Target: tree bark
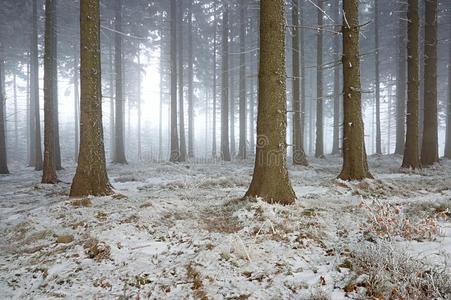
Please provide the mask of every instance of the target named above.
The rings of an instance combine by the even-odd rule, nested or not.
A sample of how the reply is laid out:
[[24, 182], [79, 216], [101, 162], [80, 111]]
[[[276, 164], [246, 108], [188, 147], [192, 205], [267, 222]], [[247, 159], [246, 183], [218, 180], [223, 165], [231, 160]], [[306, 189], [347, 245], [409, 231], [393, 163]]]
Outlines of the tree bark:
[[343, 42], [343, 50], [342, 63], [343, 67], [344, 115], [343, 138], [343, 166], [339, 178], [343, 180], [361, 180], [365, 178], [372, 178], [368, 168], [367, 157], [364, 139], [364, 126], [362, 118], [361, 95], [360, 70], [359, 30], [359, 8], [358, 0], [350, 0], [348, 1], [343, 1], [343, 12], [344, 16], [342, 28]]
[[270, 203], [291, 204], [295, 202], [296, 196], [292, 188], [288, 175], [286, 156], [286, 129], [287, 125], [286, 102], [285, 33], [284, 0], [261, 0], [260, 5], [260, 57], [259, 80], [259, 97], [258, 108], [256, 157], [253, 178], [245, 197], [260, 197]]
[[193, 159], [194, 155], [194, 93], [193, 84], [194, 76], [193, 65], [194, 61], [193, 50], [193, 16], [192, 12], [193, 8], [193, 0], [189, 0], [188, 17], [188, 79], [188, 157]]
[[115, 29], [116, 31], [114, 41], [115, 39], [115, 92], [115, 140], [114, 163], [126, 164], [127, 162], [125, 154], [124, 135], [124, 108], [123, 85], [123, 71], [122, 67], [123, 62], [122, 53], [122, 38], [121, 34], [122, 30], [122, 0], [115, 0]]
[[229, 44], [228, 40], [229, 36], [228, 15], [229, 10], [227, 1], [223, 1], [223, 24], [222, 47], [222, 92], [221, 115], [221, 158], [225, 161], [231, 161], [230, 149], [229, 142], [229, 69], [229, 61], [228, 57], [229, 53]]
[[239, 41], [240, 45], [240, 49], [239, 88], [239, 126], [240, 130], [239, 135], [239, 150], [238, 157], [241, 159], [246, 159], [247, 155], [246, 142], [247, 142], [246, 121], [246, 105], [247, 107], [246, 98], [246, 61], [245, 57], [246, 41], [246, 16], [247, 4], [246, 0], [240, 0], [240, 37]]
[[14, 72], [13, 77], [13, 94], [14, 114], [14, 160], [17, 161], [19, 160], [19, 141], [18, 122], [18, 109], [17, 88], [17, 82], [16, 78], [17, 76]]
[[109, 123], [110, 129], [110, 157], [113, 162], [115, 155], [115, 100], [114, 83], [115, 79], [114, 66], [114, 54], [113, 43], [114, 42], [110, 41], [109, 46], [109, 65], [108, 63], [109, 69], [109, 83], [110, 91], [109, 89], [110, 105], [109, 115], [110, 117]]
[[376, 154], [382, 155], [382, 146], [381, 129], [380, 108], [380, 73], [379, 68], [380, 70], [379, 54], [380, 48], [379, 50], [380, 45], [379, 40], [379, 5], [378, 0], [374, 0], [374, 8], [375, 30], [375, 46], [376, 50], [375, 55], [375, 85], [376, 117]]
[[424, 49], [425, 56], [424, 89], [424, 120], [421, 153], [421, 162], [422, 166], [429, 166], [439, 162], [438, 148], [438, 144], [437, 93], [437, 0], [426, 1], [425, 34]]
[[292, 101], [293, 121], [293, 160], [293, 164], [307, 166], [308, 164], [303, 147], [301, 128], [301, 101], [305, 101], [300, 99], [300, 53], [299, 22], [299, 10], [300, 0], [292, 0], [292, 21], [293, 25], [292, 34], [292, 61], [293, 83], [293, 97]]
[[216, 159], [217, 153], [217, 140], [216, 136], [217, 132], [217, 123], [216, 119], [217, 115], [217, 22], [216, 1], [214, 4], [214, 12], [213, 27], [214, 25], [213, 34], [214, 35], [213, 42], [213, 78], [212, 91], [213, 95], [212, 122], [212, 157]]
[[142, 116], [141, 111], [141, 55], [140, 44], [138, 44], [137, 54], [138, 68], [138, 73], [137, 94], [137, 106], [138, 114], [137, 137], [138, 151], [137, 155], [138, 157], [138, 161], [142, 160], [142, 151], [141, 130], [141, 120]]
[[79, 128], [80, 124], [79, 119], [79, 68], [79, 61], [78, 50], [74, 48], [74, 78], [73, 76], [74, 84], [73, 88], [74, 90], [74, 148], [74, 159], [76, 160], [78, 159], [79, 151], [79, 135], [80, 133]]
[[55, 161], [56, 170], [62, 170], [61, 155], [60, 141], [59, 132], [59, 111], [58, 88], [58, 47], [57, 20], [58, 16], [57, 9], [58, 0], [54, 0], [54, 6], [52, 20], [53, 18], [53, 28], [52, 30], [54, 37], [52, 45], [53, 49], [53, 63], [52, 67], [53, 85], [53, 103], [54, 107], [53, 111], [54, 115], [54, 119], [53, 123], [54, 129], [53, 135], [55, 145], [54, 149]]
[[184, 75], [183, 52], [183, 25], [184, 21], [183, 19], [184, 11], [183, 4], [179, 2], [179, 9], [178, 26], [179, 24], [178, 45], [178, 89], [179, 111], [179, 131], [180, 147], [180, 151], [179, 162], [185, 162], [187, 157], [186, 148], [185, 122], [184, 101]]
[[54, 63], [55, 65], [54, 46], [55, 40], [54, 29], [54, 25], [55, 0], [46, 0], [45, 9], [45, 42], [44, 65], [44, 157], [42, 183], [50, 184], [54, 184], [58, 183], [56, 171], [55, 138], [54, 134], [55, 126], [54, 124], [55, 120], [55, 102], [55, 88]]
[[112, 189], [108, 179], [106, 168], [103, 133], [102, 117], [101, 76], [100, 23], [100, 13], [99, 0], [81, 0], [80, 5], [80, 54], [81, 64], [80, 69], [81, 79], [80, 126], [81, 130], [80, 143], [80, 147], [77, 170], [71, 186], [70, 197], [78, 197], [90, 195], [99, 196], [108, 195], [112, 194]]
[[407, 19], [409, 20], [408, 25], [408, 41], [407, 45], [408, 59], [408, 73], [407, 94], [408, 98], [407, 105], [407, 123], [406, 140], [404, 152], [404, 156], [402, 164], [402, 168], [411, 169], [417, 169], [421, 167], [419, 157], [418, 136], [419, 126], [418, 122], [419, 114], [419, 55], [419, 40], [418, 42], [419, 29], [418, 0], [408, 0], [408, 12]]
[[[5, 79], [0, 75], [0, 174], [9, 174], [7, 163], [7, 159], [6, 136], [6, 132], [5, 127], [6, 119], [4, 114], [5, 112], [5, 94], [3, 89], [4, 85], [3, 80]], [[4, 61], [2, 57], [3, 53], [0, 52], [0, 74], [2, 74], [4, 66]], [[0, 48], [0, 51], [4, 50]]]
[[324, 149], [323, 142], [324, 138], [323, 121], [323, 65], [323, 10], [323, 0], [317, 0], [317, 20], [319, 29], [317, 35], [317, 80], [316, 115], [316, 133], [315, 156], [317, 158], [324, 158]]
[[403, 155], [404, 151], [405, 142], [406, 102], [407, 68], [406, 64], [407, 60], [406, 43], [407, 23], [406, 18], [406, 2], [401, 1], [399, 5], [399, 28], [398, 45], [399, 49], [396, 81], [396, 95], [397, 99], [396, 110], [396, 141], [395, 154]]
[[[333, 120], [333, 141], [332, 154], [336, 155], [340, 153], [340, 136], [339, 132], [340, 128], [340, 70], [340, 64], [338, 63], [340, 60], [340, 39], [338, 33], [334, 37], [334, 59], [335, 63], [334, 70], [334, 103], [333, 107], [334, 111]], [[337, 0], [336, 6], [334, 10], [334, 19], [338, 22], [340, 14], [340, 6]], [[336, 25], [336, 31], [339, 32], [340, 30], [340, 25]]]
[[178, 162], [180, 158], [180, 151], [178, 134], [177, 121], [177, 5], [176, 0], [171, 0], [170, 5], [170, 33], [171, 39], [170, 52], [171, 86], [171, 95], [170, 118], [170, 133], [171, 137], [170, 144], [171, 151], [170, 156], [170, 162]]
[[444, 156], [449, 159], [451, 159], [451, 23], [448, 30], [449, 35], [448, 44], [448, 52], [449, 56], [448, 61], [448, 93], [447, 114], [446, 135], [445, 149]]

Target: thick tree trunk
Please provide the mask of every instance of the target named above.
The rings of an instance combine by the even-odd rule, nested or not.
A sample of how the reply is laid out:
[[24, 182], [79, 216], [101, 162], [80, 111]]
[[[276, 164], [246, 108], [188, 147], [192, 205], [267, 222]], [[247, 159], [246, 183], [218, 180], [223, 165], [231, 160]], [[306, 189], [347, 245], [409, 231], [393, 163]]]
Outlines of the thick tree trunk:
[[438, 143], [437, 94], [437, 0], [428, 0], [426, 4], [425, 35], [424, 47], [425, 59], [424, 86], [424, 117], [423, 134], [421, 152], [421, 162], [422, 166], [429, 166], [435, 163], [439, 162], [438, 147]]
[[224, 1], [223, 4], [224, 8], [223, 15], [223, 21], [222, 50], [222, 92], [221, 115], [221, 158], [225, 161], [231, 161], [230, 149], [229, 142], [229, 69], [229, 57], [228, 59], [229, 51], [229, 43], [228, 39], [229, 37], [228, 14], [229, 10], [227, 1]]
[[292, 188], [288, 175], [286, 156], [286, 128], [287, 124], [286, 105], [285, 36], [285, 29], [284, 0], [260, 0], [260, 57], [259, 80], [259, 92], [257, 131], [257, 143], [255, 165], [253, 177], [250, 187], [246, 194], [247, 197], [260, 197], [270, 203], [292, 204], [295, 200], [296, 196]]
[[46, 0], [45, 9], [45, 43], [44, 66], [44, 157], [42, 183], [55, 184], [58, 182], [56, 171], [55, 139], [54, 135], [55, 125], [54, 126], [55, 118], [55, 102], [55, 87], [54, 89], [55, 82], [54, 69], [55, 59], [54, 52], [55, 48], [53, 44], [55, 43], [54, 25], [55, 0]]
[[116, 29], [115, 38], [115, 80], [116, 78], [115, 87], [115, 135], [115, 149], [113, 163], [127, 164], [125, 153], [124, 136], [124, 108], [123, 85], [123, 71], [122, 67], [123, 62], [122, 53], [122, 0], [115, 0], [115, 15], [115, 31]]
[[170, 136], [171, 134], [170, 147], [171, 152], [170, 155], [170, 162], [178, 162], [180, 158], [180, 153], [178, 133], [177, 122], [177, 5], [176, 0], [171, 0], [170, 5], [170, 31], [171, 39], [170, 48], [171, 90], [170, 122]]
[[101, 78], [100, 21], [100, 13], [99, 0], [81, 0], [80, 7], [80, 51], [81, 65], [80, 69], [81, 79], [80, 127], [81, 129], [79, 158], [76, 173], [71, 186], [70, 196], [77, 197], [91, 195], [99, 196], [112, 194], [112, 189], [108, 179], [106, 168], [103, 133], [102, 117]]
[[380, 64], [379, 59], [380, 46], [379, 39], [379, 5], [378, 0], [374, 0], [374, 9], [375, 31], [375, 46], [376, 50], [375, 55], [375, 85], [376, 117], [376, 154], [382, 154], [382, 145], [381, 130], [380, 107], [380, 73], [379, 69]]
[[299, 10], [300, 0], [292, 0], [292, 21], [293, 25], [292, 34], [292, 48], [293, 46], [292, 55], [293, 89], [293, 97], [292, 101], [293, 119], [293, 164], [307, 166], [308, 164], [305, 153], [303, 148], [301, 128], [301, 101], [305, 101], [300, 99], [300, 54], [299, 23]]
[[449, 56], [448, 61], [448, 93], [447, 114], [446, 137], [445, 149], [444, 156], [449, 159], [451, 159], [451, 23], [448, 30], [449, 35], [448, 44], [448, 52]]
[[194, 76], [193, 65], [194, 61], [193, 50], [193, 24], [192, 8], [194, 0], [189, 0], [188, 19], [188, 72], [188, 157], [193, 159], [194, 155], [194, 93], [193, 84]]
[[323, 65], [323, 13], [323, 0], [317, 0], [317, 20], [319, 29], [317, 35], [317, 83], [316, 112], [316, 133], [315, 156], [317, 158], [324, 158], [324, 149], [323, 143], [324, 143], [323, 114]]
[[180, 148], [180, 152], [179, 161], [182, 162], [186, 161], [187, 154], [186, 151], [186, 146], [185, 123], [184, 100], [184, 75], [183, 52], [183, 38], [184, 40], [183, 31], [183, 19], [184, 11], [183, 4], [179, 4], [179, 9], [178, 26], [179, 24], [178, 33], [178, 80], [178, 89], [179, 111], [179, 128]]
[[401, 1], [399, 5], [399, 20], [398, 47], [399, 47], [397, 72], [396, 81], [396, 95], [397, 99], [396, 110], [396, 142], [395, 153], [400, 155], [404, 153], [405, 139], [406, 104], [407, 66], [406, 65], [407, 60], [406, 43], [407, 24], [406, 17], [406, 2]]
[[343, 67], [344, 101], [343, 154], [343, 167], [341, 172], [339, 178], [343, 180], [361, 180], [365, 178], [372, 178], [368, 168], [367, 158], [364, 139], [364, 126], [362, 118], [361, 97], [360, 68], [359, 33], [359, 7], [358, 0], [351, 0], [347, 1], [343, 1], [343, 9], [344, 17], [342, 29], [343, 37], [343, 52], [342, 63]]
[[240, 130], [239, 135], [239, 150], [238, 157], [241, 159], [246, 159], [247, 155], [246, 146], [247, 141], [246, 122], [246, 105], [247, 107], [246, 98], [246, 62], [245, 58], [246, 40], [246, 21], [247, 0], [240, 0], [240, 38], [239, 42], [240, 44], [240, 49], [239, 88], [239, 126]]
[[78, 51], [79, 50], [75, 49], [74, 58], [74, 78], [73, 76], [74, 84], [73, 88], [74, 90], [74, 148], [74, 159], [76, 160], [78, 159], [79, 151], [79, 135], [80, 133], [79, 128], [80, 124], [79, 119], [79, 68], [79, 60]]
[[418, 147], [419, 115], [419, 55], [419, 40], [418, 42], [419, 29], [418, 0], [409, 0], [408, 3], [408, 42], [407, 46], [408, 58], [408, 73], [407, 94], [408, 98], [407, 105], [407, 123], [406, 140], [402, 168], [413, 169], [417, 169], [421, 167], [420, 163]]
[[[340, 128], [340, 82], [340, 64], [338, 63], [340, 60], [340, 38], [337, 33], [334, 37], [334, 59], [335, 63], [334, 70], [334, 102], [333, 109], [334, 107], [333, 124], [333, 141], [332, 154], [336, 155], [340, 153], [340, 136], [339, 132]], [[338, 23], [341, 8], [339, 3], [337, 0], [336, 6], [334, 10], [334, 19]], [[339, 32], [340, 30], [340, 25], [336, 25], [336, 31]]]

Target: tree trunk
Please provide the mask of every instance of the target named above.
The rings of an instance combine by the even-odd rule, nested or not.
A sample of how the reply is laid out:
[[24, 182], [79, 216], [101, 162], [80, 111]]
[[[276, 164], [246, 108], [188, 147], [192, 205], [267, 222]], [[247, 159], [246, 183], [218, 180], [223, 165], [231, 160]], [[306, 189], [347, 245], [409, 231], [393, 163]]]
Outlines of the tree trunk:
[[438, 143], [437, 94], [437, 0], [426, 1], [425, 38], [424, 45], [425, 61], [424, 84], [424, 117], [423, 134], [421, 152], [421, 162], [422, 166], [428, 166], [439, 162], [438, 147]]
[[[334, 71], [334, 102], [333, 107], [334, 111], [333, 120], [333, 141], [332, 154], [336, 155], [340, 153], [340, 136], [339, 132], [340, 128], [340, 75], [340, 64], [338, 63], [340, 60], [340, 39], [338, 33], [334, 37], [334, 64], [335, 62]], [[340, 5], [337, 0], [336, 6], [334, 10], [334, 20], [338, 22], [340, 15]], [[340, 30], [340, 25], [336, 25], [336, 31], [339, 32]]]
[[382, 155], [381, 125], [380, 112], [380, 77], [379, 64], [380, 66], [379, 57], [380, 46], [379, 39], [379, 5], [378, 0], [374, 0], [374, 8], [375, 30], [375, 46], [376, 50], [375, 57], [375, 79], [376, 113], [376, 154]]
[[214, 36], [213, 41], [213, 82], [212, 91], [213, 95], [212, 128], [212, 157], [216, 159], [217, 153], [217, 138], [216, 140], [217, 128], [216, 130], [217, 123], [216, 119], [217, 115], [217, 108], [216, 110], [217, 104], [217, 20], [216, 3], [215, 1], [213, 26], [214, 26], [213, 32]]
[[300, 0], [292, 0], [292, 21], [293, 25], [292, 34], [292, 61], [293, 83], [293, 97], [292, 101], [293, 121], [293, 164], [307, 166], [308, 164], [303, 147], [301, 129], [301, 115], [300, 82], [300, 54], [299, 23], [299, 10]]
[[406, 43], [407, 22], [406, 19], [406, 3], [401, 0], [399, 8], [399, 35], [398, 39], [399, 47], [397, 72], [396, 81], [396, 94], [397, 98], [396, 111], [396, 142], [395, 153], [401, 155], [404, 153], [405, 135], [406, 107], [406, 87], [407, 83], [406, 78], [407, 74], [406, 63], [407, 62]]
[[57, 45], [58, 41], [57, 28], [57, 20], [58, 16], [57, 9], [58, 0], [54, 0], [54, 6], [52, 20], [53, 18], [53, 32], [54, 38], [52, 46], [53, 48], [53, 63], [52, 67], [53, 85], [54, 93], [53, 91], [54, 119], [53, 123], [54, 129], [53, 135], [55, 145], [54, 149], [55, 161], [56, 170], [62, 170], [61, 155], [60, 143], [59, 132], [59, 111], [58, 88], [58, 62], [57, 64], [58, 56], [58, 49]]
[[164, 62], [164, 58], [163, 54], [165, 50], [163, 40], [165, 36], [163, 28], [162, 28], [160, 32], [161, 33], [160, 44], [160, 69], [159, 76], [160, 82], [159, 87], [160, 85], [159, 98], [159, 141], [158, 156], [158, 160], [162, 161], [163, 145], [163, 111], [164, 91], [163, 87], [164, 81], [164, 70], [165, 66]]
[[[29, 61], [27, 64], [27, 81], [26, 85], [27, 105], [27, 116], [26, 120], [28, 120], [27, 129], [27, 141], [28, 165], [29, 167], [34, 166], [34, 149], [33, 140], [34, 138], [32, 132], [34, 131], [33, 129], [34, 121], [33, 123], [33, 118], [32, 109], [33, 111], [31, 100], [30, 75], [31, 62]], [[28, 59], [32, 58], [31, 57], [30, 52], [28, 52]]]
[[74, 91], [74, 148], [74, 159], [76, 160], [78, 159], [79, 151], [79, 135], [80, 133], [79, 128], [80, 124], [79, 119], [79, 68], [79, 60], [78, 51], [79, 50], [75, 49], [74, 62], [74, 87], [73, 85]]
[[138, 122], [137, 129], [137, 136], [138, 152], [137, 157], [138, 155], [138, 161], [142, 160], [142, 154], [141, 127], [141, 77], [141, 55], [140, 44], [138, 44], [137, 58], [138, 64], [138, 69], [137, 98]]
[[[6, 137], [6, 132], [5, 127], [6, 121], [5, 114], [5, 96], [4, 89], [3, 76], [0, 75], [0, 170], [0, 174], [10, 174], [7, 165], [7, 158]], [[0, 73], [1, 75], [3, 73], [4, 63], [2, 56], [4, 54], [0, 52]], [[0, 48], [1, 52], [4, 49]]]
[[115, 0], [116, 7], [115, 8], [115, 31], [116, 29], [115, 38], [115, 91], [116, 96], [115, 99], [115, 149], [113, 163], [127, 164], [125, 153], [124, 138], [124, 102], [123, 91], [122, 48], [122, 38], [121, 34], [122, 30], [122, 0]]
[[305, 17], [303, 6], [300, 4], [304, 2], [300, 0], [299, 7], [300, 21], [299, 23], [300, 27], [298, 31], [300, 39], [301, 46], [300, 47], [300, 89], [301, 93], [300, 97], [301, 101], [300, 129], [301, 138], [300, 139], [302, 148], [305, 153], [305, 145], [306, 141], [305, 136], [305, 131], [306, 109], [306, 80], [305, 75], [306, 77], [305, 60], [305, 48], [306, 50], [305, 41], [305, 35], [303, 27], [304, 23], [304, 15]]
[[187, 154], [186, 151], [186, 145], [185, 124], [184, 101], [184, 84], [183, 80], [184, 76], [183, 51], [183, 25], [184, 21], [183, 19], [184, 11], [183, 4], [179, 3], [179, 9], [178, 26], [179, 24], [178, 45], [178, 89], [179, 111], [179, 128], [180, 148], [180, 152], [179, 161], [182, 162], [186, 161]]
[[421, 167], [419, 158], [418, 135], [419, 125], [418, 121], [419, 113], [419, 54], [419, 45], [418, 39], [419, 31], [418, 0], [409, 0], [408, 3], [408, 42], [407, 46], [408, 58], [408, 73], [407, 94], [408, 98], [407, 105], [407, 123], [406, 140], [402, 168], [411, 169], [417, 169]]
[[341, 172], [339, 178], [343, 180], [361, 180], [365, 178], [372, 178], [368, 168], [367, 158], [364, 139], [364, 126], [362, 118], [361, 97], [360, 68], [359, 31], [359, 8], [358, 0], [351, 0], [347, 1], [343, 1], [343, 10], [344, 16], [342, 28], [343, 38], [343, 54], [342, 59], [343, 71], [344, 109], [343, 144], [343, 167]]
[[246, 16], [247, 4], [246, 0], [240, 0], [240, 39], [239, 41], [240, 45], [240, 49], [239, 88], [239, 126], [240, 130], [239, 135], [239, 150], [238, 157], [241, 159], [246, 159], [247, 155], [246, 146], [247, 139], [246, 124], [246, 105], [247, 107], [246, 98], [246, 62], [245, 58], [246, 42]]
[[14, 114], [14, 160], [17, 162], [19, 159], [19, 143], [18, 122], [18, 111], [17, 86], [16, 75], [14, 72], [13, 77], [13, 94]]
[[315, 156], [317, 158], [324, 158], [324, 149], [323, 142], [324, 138], [323, 121], [323, 65], [323, 13], [323, 0], [317, 0], [317, 20], [319, 29], [317, 35], [317, 80], [316, 115], [316, 133]]
[[193, 53], [193, 38], [192, 11], [193, 1], [195, 0], [189, 0], [188, 21], [188, 37], [189, 35], [188, 42], [188, 157], [193, 159], [194, 155], [194, 101], [193, 78], [194, 74], [193, 69], [193, 64], [194, 60]]
[[112, 189], [108, 179], [106, 168], [103, 133], [102, 117], [101, 78], [100, 23], [100, 13], [99, 0], [81, 0], [80, 5], [80, 51], [81, 65], [80, 69], [81, 79], [80, 127], [81, 129], [79, 158], [76, 173], [72, 183], [70, 194], [71, 197], [77, 197], [90, 195], [99, 196], [112, 194]]
[[171, 151], [170, 156], [170, 162], [178, 162], [180, 158], [180, 151], [178, 134], [177, 121], [177, 5], [176, 0], [171, 0], [170, 5], [170, 33], [171, 37], [170, 54], [171, 76], [171, 91], [170, 122], [170, 133], [171, 137], [170, 144]]
[[451, 23], [448, 29], [449, 36], [448, 43], [448, 52], [449, 56], [448, 61], [448, 93], [447, 114], [446, 135], [446, 139], [444, 156], [449, 159], [451, 159]]
[[110, 88], [109, 92], [110, 102], [110, 112], [109, 110], [110, 118], [109, 124], [110, 126], [110, 157], [113, 162], [115, 155], [115, 105], [114, 82], [115, 78], [114, 67], [114, 53], [113, 44], [110, 40], [109, 47], [109, 65], [108, 63], [109, 69], [109, 84]]
[[55, 82], [54, 69], [55, 59], [54, 52], [55, 48], [53, 44], [55, 43], [54, 25], [55, 0], [46, 0], [45, 11], [45, 42], [44, 65], [44, 157], [42, 183], [55, 184], [58, 182], [56, 171], [55, 138], [54, 134], [55, 126], [54, 124], [55, 120], [55, 102], [55, 87], [54, 89]]
[[257, 131], [257, 142], [254, 172], [251, 184], [245, 196], [254, 198], [259, 197], [270, 203], [290, 204], [294, 203], [296, 196], [292, 188], [288, 175], [286, 156], [286, 129], [287, 125], [286, 106], [285, 32], [284, 0], [260, 0], [260, 57], [259, 80], [259, 92]]
[[231, 161], [230, 149], [229, 144], [229, 69], [228, 71], [229, 65], [228, 60], [229, 50], [229, 43], [228, 39], [229, 37], [228, 14], [229, 10], [227, 1], [224, 1], [223, 4], [224, 8], [223, 15], [223, 25], [222, 48], [222, 92], [221, 115], [221, 158], [225, 161]]

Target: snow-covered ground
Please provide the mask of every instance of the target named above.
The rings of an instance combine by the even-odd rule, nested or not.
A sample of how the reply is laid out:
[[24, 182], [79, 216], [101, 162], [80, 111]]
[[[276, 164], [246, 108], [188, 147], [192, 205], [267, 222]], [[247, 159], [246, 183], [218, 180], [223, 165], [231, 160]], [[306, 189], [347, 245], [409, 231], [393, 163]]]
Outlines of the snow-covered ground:
[[[400, 158], [390, 157], [370, 157], [370, 168], [376, 179], [357, 183], [342, 182], [335, 179], [340, 169], [340, 157], [312, 161], [310, 167], [290, 167], [290, 177], [299, 200], [292, 206], [269, 205], [261, 201], [241, 201], [251, 179], [252, 162], [171, 164], [167, 163], [144, 163], [109, 167], [110, 179], [118, 194], [112, 197], [71, 200], [68, 195], [74, 168], [70, 166], [60, 173], [61, 183], [55, 186], [39, 184], [40, 174], [28, 168], [21, 168], [14, 174], [0, 178], [0, 299], [7, 299], [223, 299], [331, 299], [379, 297], [378, 288], [395, 297], [410, 289], [407, 283], [393, 282], [404, 278], [403, 271], [412, 273], [413, 282], [424, 280], [420, 289], [429, 289], [442, 298], [451, 297], [451, 291], [446, 288], [451, 270], [451, 162], [445, 161], [439, 166], [414, 174], [399, 173]], [[393, 270], [383, 264], [393, 264]]]

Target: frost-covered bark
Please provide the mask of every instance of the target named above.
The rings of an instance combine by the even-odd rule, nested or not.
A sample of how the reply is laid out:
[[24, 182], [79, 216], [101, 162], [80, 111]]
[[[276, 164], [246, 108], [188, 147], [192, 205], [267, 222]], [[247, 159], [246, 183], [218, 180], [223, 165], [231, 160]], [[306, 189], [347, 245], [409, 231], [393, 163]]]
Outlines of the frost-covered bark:
[[296, 196], [292, 188], [288, 175], [286, 156], [286, 92], [285, 47], [285, 29], [284, 0], [261, 0], [260, 5], [260, 55], [259, 78], [259, 91], [256, 156], [253, 176], [251, 184], [245, 197], [259, 197], [270, 203], [292, 204], [295, 200]]
[[408, 0], [408, 42], [407, 46], [408, 58], [408, 73], [407, 94], [408, 98], [407, 105], [407, 122], [406, 140], [402, 168], [412, 169], [416, 169], [420, 168], [420, 162], [418, 142], [418, 134], [419, 126], [418, 122], [419, 118], [419, 66], [419, 25], [418, 4], [418, 0]]
[[343, 58], [342, 56], [343, 71], [344, 97], [343, 95], [344, 106], [343, 145], [343, 166], [339, 178], [343, 180], [359, 180], [372, 177], [368, 169], [367, 157], [365, 148], [364, 137], [364, 126], [362, 118], [361, 97], [360, 68], [359, 31], [359, 7], [358, 0], [351, 0], [347, 1], [343, 1], [343, 23], [342, 27], [343, 39]]
[[102, 115], [101, 79], [100, 24], [100, 15], [99, 0], [81, 0], [80, 7], [80, 57], [81, 63], [80, 68], [81, 80], [80, 119], [80, 147], [77, 170], [71, 186], [70, 196], [75, 197], [91, 195], [99, 196], [112, 194], [112, 190], [107, 175], [106, 168], [103, 133]]
[[429, 166], [439, 161], [438, 148], [438, 144], [437, 93], [437, 0], [426, 1], [425, 32], [424, 51], [425, 55], [424, 62], [424, 117], [421, 153], [421, 162], [422, 166]]

